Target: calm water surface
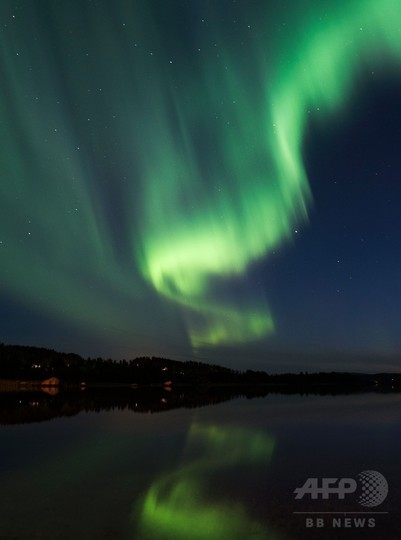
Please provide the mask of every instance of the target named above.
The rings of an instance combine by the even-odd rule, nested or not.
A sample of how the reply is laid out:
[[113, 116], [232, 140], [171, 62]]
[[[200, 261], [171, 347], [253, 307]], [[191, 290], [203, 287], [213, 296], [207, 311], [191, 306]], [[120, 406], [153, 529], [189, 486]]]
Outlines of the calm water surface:
[[[181, 408], [152, 414], [114, 407], [109, 410], [82, 412], [69, 417], [57, 417], [44, 421], [0, 426], [0, 540], [190, 539], [242, 540], [247, 539], [354, 538], [401, 539], [401, 533], [401, 428], [401, 396], [397, 394], [360, 394], [345, 396], [270, 395], [264, 398], [238, 399], [200, 408]], [[308, 478], [354, 478], [357, 482], [357, 491], [340, 500], [337, 494], [330, 494], [328, 499], [312, 499], [308, 494], [299, 500], [295, 500], [294, 489], [303, 485]], [[388, 481], [388, 497], [375, 507], [362, 506], [357, 500], [361, 494], [360, 471], [379, 471]], [[29, 402], [13, 402], [9, 407], [39, 407], [31, 396]]]

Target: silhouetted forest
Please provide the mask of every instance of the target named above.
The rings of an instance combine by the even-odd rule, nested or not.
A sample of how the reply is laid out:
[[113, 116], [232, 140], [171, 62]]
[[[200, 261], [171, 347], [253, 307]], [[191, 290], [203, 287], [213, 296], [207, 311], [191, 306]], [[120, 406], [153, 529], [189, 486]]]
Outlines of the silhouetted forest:
[[108, 384], [113, 383], [136, 384], [162, 384], [169, 381], [176, 383], [229, 382], [236, 382], [241, 375], [241, 372], [222, 367], [193, 361], [183, 362], [154, 357], [141, 357], [129, 360], [116, 361], [111, 359], [95, 358], [83, 358], [77, 354], [69, 353], [61, 353], [50, 349], [0, 344], [0, 378], [33, 381], [39, 381], [53, 377], [56, 377], [65, 383], [101, 383]]
[[54, 377], [60, 380], [60, 384], [69, 387], [83, 383], [87, 385], [109, 385], [113, 384], [144, 385], [264, 385], [285, 386], [302, 391], [329, 386], [338, 390], [351, 391], [365, 390], [390, 391], [401, 387], [401, 374], [370, 374], [330, 372], [311, 373], [303, 372], [296, 374], [291, 373], [274, 375], [261, 371], [248, 370], [244, 371], [235, 370], [220, 366], [192, 361], [183, 362], [157, 357], [142, 357], [129, 360], [116, 361], [111, 359], [93, 358], [83, 358], [76, 354], [59, 352], [49, 349], [33, 347], [0, 344], [0, 379], [5, 380], [30, 381], [41, 381]]

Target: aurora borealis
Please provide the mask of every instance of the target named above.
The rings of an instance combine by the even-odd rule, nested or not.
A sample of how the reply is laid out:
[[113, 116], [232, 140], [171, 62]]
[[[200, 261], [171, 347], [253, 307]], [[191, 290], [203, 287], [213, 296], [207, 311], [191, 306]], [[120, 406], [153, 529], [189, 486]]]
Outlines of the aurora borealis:
[[[397, 305], [401, 297], [397, 276], [401, 265], [396, 244], [382, 240], [401, 224], [395, 215], [376, 237], [379, 225], [401, 201], [396, 187], [389, 204], [380, 203], [378, 192], [388, 201], [388, 185], [397, 177], [395, 156], [380, 152], [382, 169], [393, 169], [380, 188], [367, 189], [368, 208], [373, 208], [378, 220], [370, 219], [361, 234], [358, 228], [370, 211], [359, 207], [367, 177], [377, 173], [377, 164], [366, 174], [364, 154], [352, 182], [357, 186], [351, 221], [344, 222], [348, 201], [354, 200], [353, 185], [343, 181], [356, 162], [335, 153], [352, 129], [376, 107], [372, 94], [393, 86], [401, 67], [401, 9], [398, 0], [294, 1], [286, 8], [275, 1], [138, 0], [4, 1], [0, 4], [1, 130], [0, 265], [2, 341], [36, 344], [91, 354], [109, 354], [116, 357], [154, 354], [182, 358], [212, 358], [229, 363], [233, 351], [257, 350], [333, 350], [396, 354], [401, 346]], [[341, 205], [330, 199], [327, 211], [322, 204], [332, 193], [333, 181], [342, 185]], [[334, 220], [342, 230], [330, 243], [325, 232]], [[396, 140], [398, 126], [382, 125], [386, 137]], [[360, 239], [367, 245], [373, 266], [366, 265]], [[364, 148], [369, 155], [382, 147], [377, 139]]]
[[132, 521], [138, 529], [140, 538], [169, 538], [186, 539], [190, 536], [195, 539], [209, 538], [219, 540], [234, 538], [242, 539], [245, 535], [260, 540], [278, 538], [275, 534], [250, 517], [243, 505], [236, 502], [204, 500], [206, 494], [216, 493], [207, 484], [216, 472], [258, 464], [269, 465], [275, 446], [274, 437], [252, 430], [214, 425], [207, 426], [194, 423], [189, 429], [186, 454], [190, 456], [199, 446], [202, 450], [199, 457], [185, 464], [176, 470], [170, 471], [155, 482], [148, 491], [133, 513]]

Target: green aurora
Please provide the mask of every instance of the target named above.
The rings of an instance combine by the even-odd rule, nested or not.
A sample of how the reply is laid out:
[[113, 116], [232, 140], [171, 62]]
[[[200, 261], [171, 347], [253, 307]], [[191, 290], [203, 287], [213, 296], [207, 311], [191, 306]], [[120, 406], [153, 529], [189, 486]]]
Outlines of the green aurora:
[[141, 538], [156, 539], [206, 539], [232, 540], [248, 537], [260, 540], [274, 539], [278, 537], [249, 516], [243, 505], [238, 503], [221, 502], [210, 497], [213, 492], [207, 484], [211, 482], [217, 471], [266, 463], [270, 462], [274, 448], [274, 440], [261, 433], [250, 430], [193, 423], [189, 429], [186, 455], [195, 454], [199, 456], [178, 469], [167, 474], [160, 478], [150, 487], [143, 500], [132, 514], [132, 522], [136, 524], [137, 531]]
[[[306, 220], [312, 200], [301, 149], [310, 115], [326, 119], [350, 98], [358, 78], [375, 66], [401, 59], [401, 8], [398, 0], [361, 0], [312, 2], [293, 1], [286, 26], [278, 24], [283, 14], [278, 7], [257, 8], [249, 20], [238, 19], [238, 35], [230, 34], [216, 2], [205, 2], [201, 10], [204, 20], [187, 36], [172, 8], [157, 2], [119, 2], [89, 7], [76, 2], [4, 2], [1, 6], [0, 61], [3, 75], [0, 98], [1, 173], [0, 276], [3, 292], [27, 306], [95, 336], [100, 334], [111, 342], [130, 344], [137, 333], [149, 344], [157, 334], [185, 333], [194, 351], [203, 346], [251, 341], [274, 332], [274, 318], [262, 290], [247, 291], [246, 275], [252, 265], [292, 238], [296, 228]], [[250, 34], [250, 28], [265, 18], [266, 33]]]
[[[210, 188], [202, 183], [202, 172], [188, 132], [201, 121], [203, 107], [196, 107], [195, 119], [188, 110], [178, 139], [171, 132], [147, 175], [151, 188], [157, 190], [157, 182], [151, 181], [169, 170], [167, 186], [169, 193], [159, 197], [154, 193], [147, 198], [150, 216], [161, 216], [148, 229], [149, 233], [144, 244], [145, 258], [145, 274], [159, 292], [205, 317], [203, 325], [188, 326], [193, 345], [252, 339], [273, 330], [273, 319], [265, 304], [249, 311], [242, 306], [216, 304], [213, 294], [208, 294], [208, 281], [244, 273], [252, 262], [266, 255], [291, 236], [298, 223], [307, 218], [307, 209], [311, 197], [302, 157], [303, 138], [309, 112], [321, 110], [331, 112], [337, 109], [347, 95], [363, 61], [391, 53], [399, 57], [401, 50], [400, 28], [401, 12], [399, 4], [393, 0], [381, 2], [350, 2], [319, 17], [314, 13], [306, 26], [306, 33], [284, 41], [273, 81], [251, 81], [255, 85], [263, 85], [266, 102], [255, 104], [241, 98], [241, 106], [230, 112], [230, 129], [220, 128], [215, 139], [217, 159], [211, 172], [214, 186], [225, 186], [210, 196]], [[237, 103], [238, 96], [250, 96], [249, 84], [232, 51], [226, 50], [222, 56], [219, 74], [212, 74], [208, 71], [202, 86], [202, 94], [210, 97], [209, 107], [215, 108], [221, 96], [233, 104]], [[182, 211], [181, 197], [186, 197], [193, 205]], [[193, 192], [195, 185], [201, 193]]]

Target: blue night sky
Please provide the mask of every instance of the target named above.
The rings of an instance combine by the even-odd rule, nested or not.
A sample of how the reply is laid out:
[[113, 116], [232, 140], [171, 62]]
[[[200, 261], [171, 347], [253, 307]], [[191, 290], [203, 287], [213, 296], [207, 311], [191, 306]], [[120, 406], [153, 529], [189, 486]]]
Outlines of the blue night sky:
[[401, 131], [401, 7], [397, 0], [293, 1], [287, 5], [267, 0], [114, 0], [2, 0], [0, 7], [0, 139], [0, 342], [48, 347], [84, 355], [123, 358], [151, 355], [207, 361], [238, 368], [259, 368], [274, 371], [305, 370], [396, 371], [401, 369], [401, 194], [399, 146]]

